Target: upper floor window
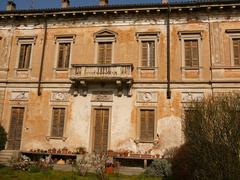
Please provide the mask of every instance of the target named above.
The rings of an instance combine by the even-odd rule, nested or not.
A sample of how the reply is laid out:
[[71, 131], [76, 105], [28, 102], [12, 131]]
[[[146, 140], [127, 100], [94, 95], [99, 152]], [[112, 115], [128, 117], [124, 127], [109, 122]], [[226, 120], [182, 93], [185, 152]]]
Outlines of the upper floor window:
[[51, 136], [54, 137], [63, 137], [64, 132], [64, 128], [65, 114], [65, 108], [53, 108], [52, 113], [52, 121]]
[[97, 50], [96, 57], [96, 62], [99, 64], [109, 64], [113, 63], [114, 51], [114, 46], [116, 41], [117, 35], [118, 34], [114, 32], [106, 29], [99, 31], [95, 33], [94, 32], [94, 36], [95, 46]]
[[99, 42], [98, 45], [98, 64], [111, 64], [112, 60], [112, 42]]
[[17, 42], [19, 46], [19, 52], [17, 68], [20, 69], [29, 69], [31, 65], [32, 51], [34, 43], [35, 45], [36, 37], [30, 37], [26, 36], [28, 37], [18, 37], [17, 40], [18, 40]]
[[155, 117], [155, 110], [153, 109], [140, 109], [140, 141], [145, 142], [152, 142], [154, 139], [154, 133]]
[[230, 50], [231, 50], [229, 54], [231, 58], [228, 59], [231, 59], [231, 62], [230, 62], [232, 66], [240, 66], [240, 29], [228, 29], [224, 31], [228, 34], [228, 35], [230, 42], [229, 40], [230, 44]]
[[141, 44], [142, 48], [141, 65], [143, 67], [155, 67], [155, 41], [142, 41]]
[[199, 49], [198, 40], [194, 40], [196, 39], [192, 40], [184, 40], [185, 57], [185, 67], [190, 68], [195, 67], [199, 67]]
[[69, 66], [70, 55], [71, 43], [59, 43], [58, 59], [57, 62], [57, 68], [68, 68]]
[[232, 39], [233, 45], [233, 57], [234, 65], [236, 66], [240, 66], [240, 38], [234, 38]]
[[202, 31], [183, 31], [179, 32], [179, 37], [181, 41], [182, 53], [182, 64], [183, 68], [188, 69], [199, 69], [201, 63], [200, 58], [200, 44], [202, 36]]
[[56, 66], [54, 66], [58, 69], [68, 69], [70, 65], [71, 59], [72, 45], [75, 41], [75, 35], [59, 35], [55, 36], [55, 42], [57, 45], [57, 51]]
[[20, 54], [19, 58], [18, 69], [28, 69], [30, 64], [31, 53], [32, 49], [32, 44], [21, 44], [20, 49]]
[[157, 58], [156, 60], [157, 54], [156, 47], [160, 37], [160, 32], [137, 32], [136, 34], [136, 38], [139, 43], [140, 50], [139, 48], [140, 56], [140, 64], [139, 62], [140, 67], [147, 68], [155, 68], [157, 65]]

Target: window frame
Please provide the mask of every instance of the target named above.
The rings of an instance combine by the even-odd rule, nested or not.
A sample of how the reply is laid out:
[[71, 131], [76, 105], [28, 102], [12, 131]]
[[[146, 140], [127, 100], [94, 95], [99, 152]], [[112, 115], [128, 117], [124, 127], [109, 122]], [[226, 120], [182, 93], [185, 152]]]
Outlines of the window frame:
[[[68, 111], [66, 106], [55, 106], [57, 105], [51, 107], [51, 120], [50, 125], [49, 136], [46, 138], [51, 139], [55, 139], [64, 140], [65, 142], [66, 138], [65, 136], [66, 132], [66, 127], [67, 113]], [[64, 109], [65, 111], [64, 120], [63, 135], [61, 136], [53, 136], [52, 132], [53, 124], [53, 117], [54, 109]]]
[[[75, 42], [75, 35], [58, 35], [56, 36], [55, 37], [55, 42], [56, 46], [55, 55], [55, 62], [54, 67], [55, 71], [68, 71], [71, 67], [72, 57], [73, 49], [73, 45]], [[59, 56], [60, 44], [64, 44], [65, 43], [70, 43], [70, 49], [69, 62], [68, 67], [59, 68], [58, 65], [59, 60]]]
[[[32, 65], [33, 53], [34, 46], [36, 42], [36, 36], [26, 36], [22, 37], [17, 37], [17, 42], [18, 48], [17, 59], [16, 64], [15, 66], [16, 70], [21, 71], [27, 71], [31, 70]], [[20, 57], [21, 51], [21, 46], [24, 45], [31, 45], [31, 50], [29, 62], [28, 61], [29, 66], [26, 68], [19, 68]]]
[[[138, 113], [137, 122], [138, 122], [137, 125], [138, 123], [137, 130], [137, 141], [141, 143], [154, 143], [155, 139], [156, 141], [157, 133], [157, 120], [156, 122], [157, 116], [157, 111], [156, 107], [138, 107], [138, 110], [137, 115]], [[153, 139], [151, 140], [142, 140], [141, 137], [141, 111], [143, 110], [153, 110], [154, 112], [154, 123], [153, 121], [154, 125], [153, 134]]]
[[[202, 31], [182, 31], [178, 32], [178, 33], [181, 46], [181, 52], [182, 64], [181, 69], [190, 70], [199, 70], [202, 66], [201, 50], [202, 48], [201, 49], [202, 42], [201, 44], [202, 38]], [[189, 41], [193, 40], [197, 40], [198, 44], [198, 67], [188, 67], [186, 66], [185, 49], [185, 41]]]
[[[160, 34], [160, 32], [136, 32], [135, 37], [136, 35], [136, 39], [138, 42], [138, 50], [139, 52], [138, 68], [143, 69], [155, 69], [157, 68], [159, 63], [158, 63], [160, 55], [159, 54], [160, 52], [158, 48], [159, 44]], [[142, 43], [144, 42], [154, 42], [154, 66], [143, 66], [142, 63]], [[148, 64], [150, 64], [149, 60], [148, 59]]]
[[117, 35], [117, 33], [107, 29], [102, 29], [104, 30], [101, 30], [93, 34], [94, 39], [95, 53], [95, 61], [94, 59], [95, 63], [94, 61], [95, 64], [99, 64], [98, 61], [99, 44], [100, 43], [112, 43], [112, 48], [111, 61], [110, 65], [111, 64], [115, 63], [114, 59], [115, 55], [115, 49], [117, 38], [118, 33]]

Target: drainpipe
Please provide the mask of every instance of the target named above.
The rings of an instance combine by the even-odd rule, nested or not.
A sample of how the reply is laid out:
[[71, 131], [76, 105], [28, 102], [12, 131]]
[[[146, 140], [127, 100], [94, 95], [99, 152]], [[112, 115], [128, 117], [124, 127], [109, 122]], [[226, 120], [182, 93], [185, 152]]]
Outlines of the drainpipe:
[[38, 86], [38, 96], [41, 96], [41, 83], [42, 79], [43, 67], [44, 62], [45, 50], [46, 44], [47, 28], [47, 22], [45, 14], [44, 16], [44, 36], [42, 50], [41, 60], [40, 69], [39, 75]]
[[167, 28], [167, 99], [171, 99], [171, 89], [170, 84], [171, 86], [170, 82], [171, 84], [170, 73], [170, 14], [171, 12], [170, 5], [168, 2], [167, 6], [168, 5], [167, 23], [166, 21]]

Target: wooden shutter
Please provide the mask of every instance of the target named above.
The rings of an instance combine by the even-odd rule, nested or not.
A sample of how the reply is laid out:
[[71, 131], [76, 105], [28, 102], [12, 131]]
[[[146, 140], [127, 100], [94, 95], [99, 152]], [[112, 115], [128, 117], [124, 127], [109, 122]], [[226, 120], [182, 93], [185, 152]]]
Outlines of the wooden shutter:
[[68, 68], [69, 67], [70, 53], [71, 43], [66, 43], [65, 46], [65, 53], [64, 64], [64, 68]]
[[24, 108], [22, 107], [13, 107], [11, 111], [11, 119], [9, 131], [8, 136], [8, 147], [6, 148], [13, 150], [18, 150], [20, 149], [22, 134], [22, 128], [24, 116]]
[[149, 43], [149, 66], [151, 67], [155, 67], [155, 43], [156, 42], [152, 41], [150, 42]]
[[112, 42], [100, 42], [98, 45], [98, 63], [101, 64], [111, 64], [112, 60]]
[[53, 108], [53, 115], [51, 136], [56, 137], [63, 137], [64, 128], [65, 112], [65, 108]]
[[148, 43], [146, 42], [142, 42], [142, 57], [141, 66], [143, 67], [147, 67], [148, 65]]
[[107, 109], [95, 109], [95, 128], [94, 145], [94, 151], [97, 152], [105, 152], [107, 151], [108, 141], [108, 132], [109, 114], [109, 110]]
[[155, 115], [155, 111], [153, 110], [140, 110], [140, 140], [143, 141], [153, 141], [154, 139], [154, 127]]
[[106, 43], [105, 44], [105, 64], [111, 64], [112, 58], [112, 43], [110, 42]]
[[24, 68], [24, 62], [26, 47], [24, 44], [21, 44], [20, 49], [20, 54], [18, 68]]
[[199, 55], [198, 40], [186, 40], [184, 41], [185, 47], [185, 66], [188, 67], [199, 67]]
[[30, 44], [21, 44], [20, 50], [20, 54], [18, 68], [27, 68], [25, 69], [29, 68], [30, 61], [31, 57], [31, 53], [32, 45]]
[[240, 66], [240, 39], [233, 39], [233, 52], [234, 56], [233, 54], [234, 58], [234, 65], [238, 66], [239, 64]]
[[64, 59], [64, 44], [63, 43], [59, 43], [59, 50], [58, 59], [58, 63], [57, 67], [59, 68], [63, 68], [64, 61], [63, 57]]
[[30, 60], [31, 56], [31, 52], [32, 46], [31, 44], [27, 44], [26, 47], [26, 52], [25, 59], [24, 68], [29, 68]]
[[99, 43], [98, 46], [98, 63], [100, 64], [104, 64], [104, 43]]

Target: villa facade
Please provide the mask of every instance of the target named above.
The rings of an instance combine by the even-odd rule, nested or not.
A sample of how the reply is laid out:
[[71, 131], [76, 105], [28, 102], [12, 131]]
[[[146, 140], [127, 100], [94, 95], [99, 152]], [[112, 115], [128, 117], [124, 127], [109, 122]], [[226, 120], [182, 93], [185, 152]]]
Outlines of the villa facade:
[[69, 1], [63, 1], [61, 9], [16, 10], [13, 2], [8, 3], [7, 10], [0, 13], [0, 122], [8, 133], [8, 141], [5, 149], [14, 150], [28, 151], [34, 149], [67, 148], [73, 151], [78, 147], [85, 147], [88, 152], [100, 152], [110, 150], [163, 155], [166, 150], [180, 146], [185, 140], [182, 132], [184, 115], [189, 101], [217, 93], [240, 91], [240, 3], [236, 1], [220, 1], [177, 3], [142, 4], [128, 5], [108, 5], [106, 1], [100, 1], [100, 6], [84, 7], [69, 7]]

